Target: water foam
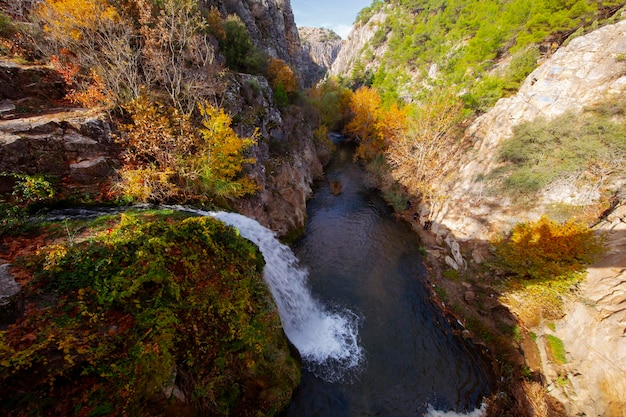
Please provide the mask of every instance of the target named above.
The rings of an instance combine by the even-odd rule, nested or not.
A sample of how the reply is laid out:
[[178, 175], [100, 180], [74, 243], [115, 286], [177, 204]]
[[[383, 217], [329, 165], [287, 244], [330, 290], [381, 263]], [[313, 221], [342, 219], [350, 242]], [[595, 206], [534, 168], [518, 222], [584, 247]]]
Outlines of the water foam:
[[291, 342], [298, 350], [306, 367], [320, 377], [330, 382], [340, 380], [346, 371], [356, 368], [362, 361], [363, 353], [358, 341], [358, 333], [359, 317], [349, 310], [330, 312], [314, 299], [307, 287], [308, 272], [298, 265], [298, 260], [289, 247], [279, 242], [274, 233], [254, 220], [236, 213], [218, 212], [209, 212], [184, 208], [180, 209], [215, 218], [238, 229], [241, 235], [258, 246], [265, 259], [264, 278], [270, 289], [277, 306], [285, 333]]
[[429, 404], [425, 417], [485, 417], [487, 409], [487, 404], [483, 403], [480, 408], [478, 408], [471, 412], [465, 413], [459, 413], [452, 411], [445, 412], [443, 411], [435, 410], [433, 406]]

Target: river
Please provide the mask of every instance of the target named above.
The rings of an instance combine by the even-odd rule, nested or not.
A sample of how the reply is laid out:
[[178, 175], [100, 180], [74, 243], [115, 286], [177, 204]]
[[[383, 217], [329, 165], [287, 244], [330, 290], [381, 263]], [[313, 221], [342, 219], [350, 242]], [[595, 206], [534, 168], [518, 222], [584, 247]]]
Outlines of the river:
[[[292, 245], [292, 249], [308, 272], [308, 284], [313, 297], [328, 309], [344, 316], [349, 311], [358, 330], [359, 359], [348, 366], [332, 364], [336, 369], [322, 369], [305, 361], [302, 381], [284, 417], [308, 417], [423, 416], [433, 409], [465, 413], [480, 407], [482, 398], [489, 393], [490, 377], [486, 367], [476, 351], [454, 337], [447, 323], [428, 298], [427, 275], [419, 249], [418, 238], [407, 225], [394, 219], [388, 207], [375, 190], [368, 186], [364, 170], [352, 161], [352, 151], [349, 146], [342, 145], [327, 169], [326, 179], [318, 184], [307, 209], [308, 218], [303, 236]], [[343, 191], [335, 196], [330, 189], [330, 180], [340, 181]]]

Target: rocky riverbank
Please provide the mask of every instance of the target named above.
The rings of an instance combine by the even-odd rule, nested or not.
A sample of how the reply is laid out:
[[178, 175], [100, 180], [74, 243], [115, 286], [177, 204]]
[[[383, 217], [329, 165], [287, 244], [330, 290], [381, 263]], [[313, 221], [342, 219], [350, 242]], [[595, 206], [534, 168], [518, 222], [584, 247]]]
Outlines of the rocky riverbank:
[[[625, 274], [626, 258], [626, 205], [621, 201], [593, 229], [604, 238], [605, 253], [599, 260], [587, 268], [585, 280], [565, 298], [564, 316], [556, 320], [545, 320], [534, 324], [526, 323], [520, 319], [521, 312], [513, 305], [507, 302], [507, 290], [498, 271], [488, 265], [492, 257], [487, 242], [457, 242], [460, 255], [467, 260], [467, 269], [460, 272], [452, 269], [446, 258], [452, 258], [454, 250], [438, 235], [415, 221], [411, 211], [397, 213], [398, 218], [410, 224], [420, 238], [427, 253], [426, 262], [430, 271], [432, 299], [455, 326], [461, 329], [457, 334], [479, 345], [490, 360], [499, 381], [488, 415], [499, 415], [500, 410], [515, 411], [513, 415], [571, 416], [578, 415], [623, 417], [626, 409], [623, 377], [625, 373], [621, 364], [626, 361], [626, 308]], [[548, 345], [548, 334], [563, 340], [567, 361], [561, 364], [553, 358]]]

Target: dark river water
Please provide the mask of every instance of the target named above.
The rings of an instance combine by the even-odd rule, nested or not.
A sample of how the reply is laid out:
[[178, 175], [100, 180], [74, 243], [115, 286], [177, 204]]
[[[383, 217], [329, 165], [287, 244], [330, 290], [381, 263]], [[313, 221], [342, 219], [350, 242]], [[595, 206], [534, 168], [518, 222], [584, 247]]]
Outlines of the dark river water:
[[[362, 350], [362, 358], [357, 366], [347, 369], [337, 369], [336, 377], [321, 376], [305, 369], [301, 384], [284, 416], [291, 417], [362, 417], [367, 416], [412, 417], [425, 415], [430, 408], [461, 413], [479, 408], [482, 400], [489, 393], [490, 377], [486, 367], [475, 351], [456, 339], [440, 313], [428, 299], [426, 272], [419, 250], [418, 238], [405, 224], [394, 219], [384, 201], [366, 183], [364, 170], [352, 161], [352, 150], [347, 146], [342, 146], [327, 169], [326, 179], [317, 185], [314, 196], [308, 203], [308, 219], [303, 237], [292, 245], [292, 249], [309, 273], [309, 284], [313, 296], [329, 309], [348, 310], [358, 316], [358, 342]], [[332, 195], [329, 180], [339, 180], [344, 187], [340, 195]]]

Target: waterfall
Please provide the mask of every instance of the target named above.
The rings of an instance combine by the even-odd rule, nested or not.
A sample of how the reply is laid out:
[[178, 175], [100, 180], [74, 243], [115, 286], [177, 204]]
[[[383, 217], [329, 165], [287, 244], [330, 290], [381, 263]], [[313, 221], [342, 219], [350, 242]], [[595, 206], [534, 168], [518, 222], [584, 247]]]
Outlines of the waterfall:
[[238, 229], [241, 235], [258, 246], [265, 260], [264, 278], [270, 289], [278, 309], [285, 333], [290, 341], [298, 350], [307, 369], [325, 380], [332, 382], [342, 379], [346, 372], [357, 367], [362, 362], [363, 352], [358, 343], [358, 327], [359, 319], [357, 315], [346, 309], [342, 311], [330, 311], [313, 298], [307, 286], [308, 272], [298, 265], [298, 260], [289, 247], [279, 242], [273, 232], [252, 219], [236, 213], [218, 212], [209, 212], [179, 207], [179, 209], [215, 218]]
[[452, 411], [441, 411], [437, 410], [431, 405], [429, 405], [425, 417], [485, 417], [487, 410], [487, 403], [482, 403], [481, 407], [474, 410], [475, 411], [464, 413], [459, 413]]

